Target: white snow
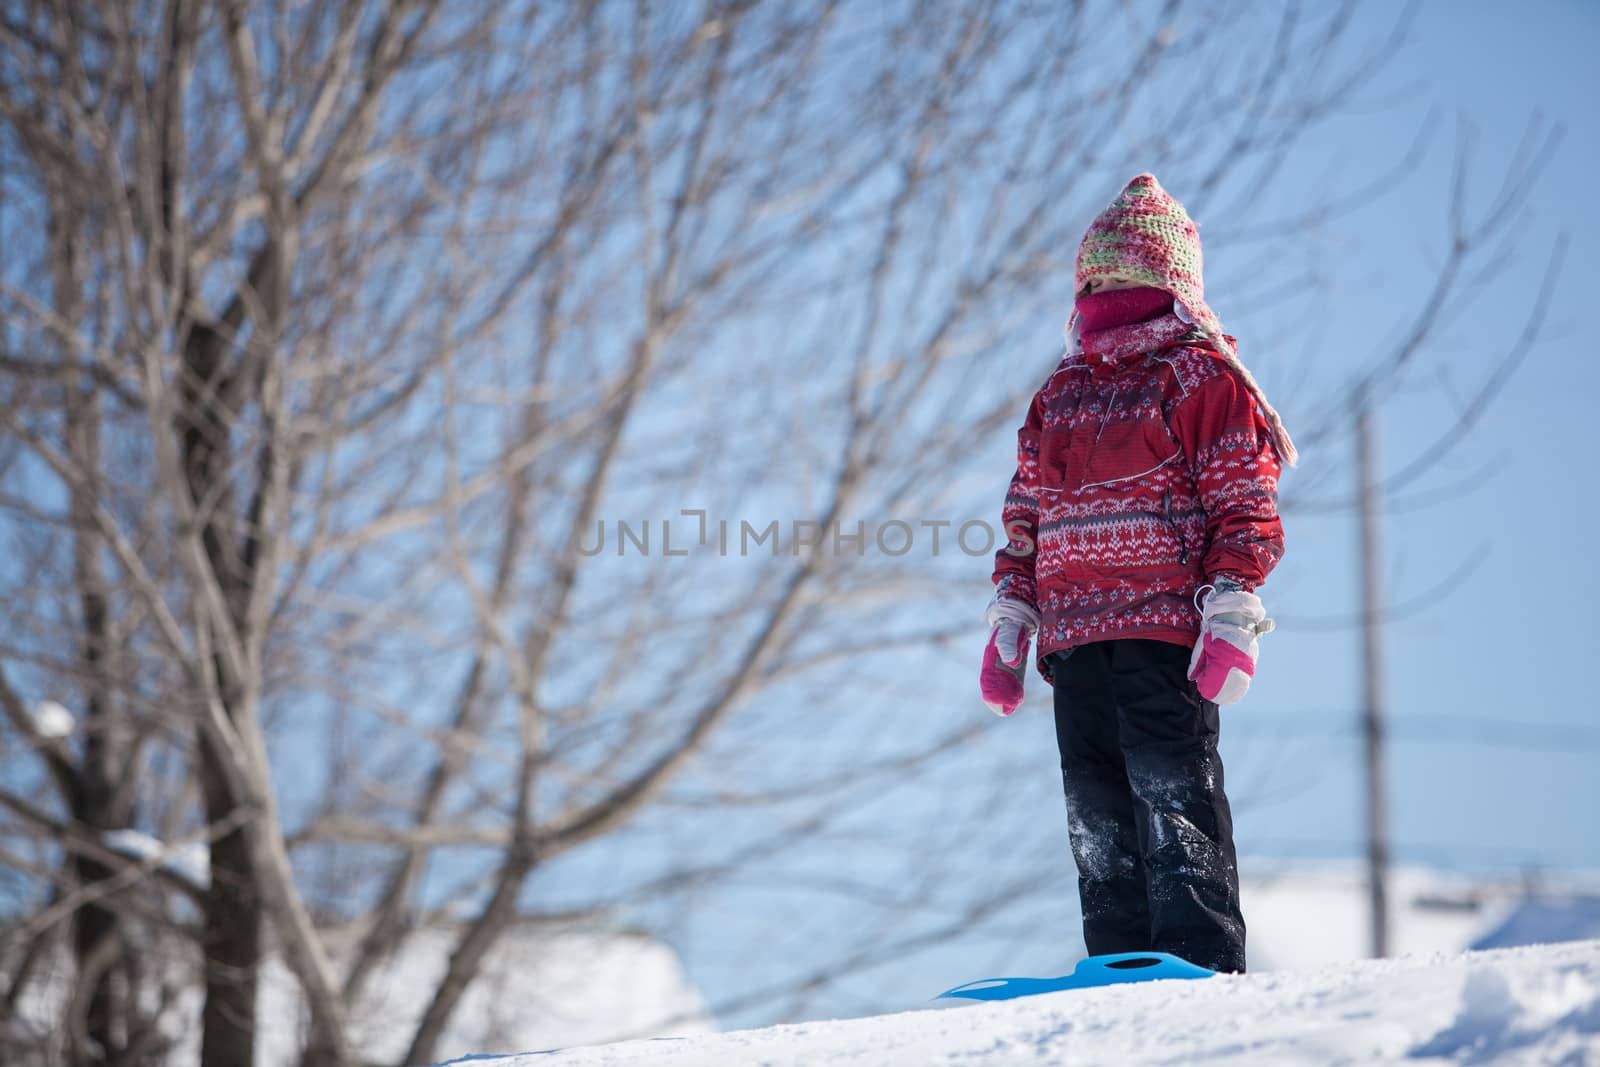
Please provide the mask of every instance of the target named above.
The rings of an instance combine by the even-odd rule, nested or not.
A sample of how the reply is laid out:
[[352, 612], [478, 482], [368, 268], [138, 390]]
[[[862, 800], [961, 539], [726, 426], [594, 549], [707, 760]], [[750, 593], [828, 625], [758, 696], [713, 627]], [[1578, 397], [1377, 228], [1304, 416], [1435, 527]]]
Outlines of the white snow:
[[471, 1061], [473, 1067], [614, 1067], [636, 1064], [688, 1067], [753, 1064], [775, 1067], [821, 1064], [914, 1065], [1201, 1064], [1277, 1065], [1351, 1063], [1579, 1065], [1600, 1063], [1600, 940], [1452, 954], [1434, 953], [1330, 965], [1311, 970], [1144, 983], [1067, 992], [1000, 1003], [692, 1037], [649, 1040]]
[[[687, 979], [674, 950], [647, 935], [611, 929], [526, 926], [509, 930], [491, 949], [480, 978], [470, 986], [439, 1042], [440, 1058], [622, 1040], [643, 1034], [702, 1035], [713, 1030], [702, 1000]], [[353, 1041], [368, 1063], [398, 1063], [444, 969], [459, 929], [433, 929], [416, 932], [380, 967], [352, 1016]], [[199, 1063], [201, 995], [197, 959], [190, 944], [169, 940], [140, 950], [151, 976], [139, 994], [151, 1004], [164, 997], [159, 1026], [176, 1044], [160, 1060], [172, 1067], [191, 1067]], [[257, 1063], [263, 1067], [296, 1067], [309, 1019], [298, 985], [275, 954], [262, 964], [257, 1012]], [[14, 1025], [21, 1031], [47, 1035], [59, 1020], [63, 999], [70, 994], [72, 966], [61, 945], [20, 1000]], [[154, 839], [128, 834], [126, 852], [161, 846]], [[347, 958], [348, 945], [332, 945], [336, 964]], [[0, 950], [0, 970], [10, 963]]]
[[[539, 931], [532, 928], [505, 934], [464, 997], [440, 1042], [440, 1056], [527, 1049], [530, 1041], [543, 1048], [593, 1043], [646, 1034], [687, 1035], [708, 1033], [713, 1029], [698, 994], [689, 985], [675, 951], [651, 937], [636, 934]], [[438, 987], [459, 933], [432, 929], [413, 936], [402, 953], [386, 969], [360, 1010], [352, 1041], [367, 1061], [398, 1062], [426, 1005], [425, 994]], [[295, 1064], [297, 1057], [263, 1058], [263, 1063]]]
[[210, 880], [209, 855], [209, 845], [203, 841], [191, 841], [170, 848], [163, 866], [198, 886], [207, 886]]
[[[1369, 956], [1369, 903], [1365, 866], [1357, 862], [1331, 861], [1316, 863], [1300, 861], [1276, 867], [1268, 861], [1241, 861], [1241, 896], [1247, 929], [1248, 960], [1251, 970], [1305, 969]], [[1390, 870], [1387, 895], [1390, 913], [1390, 954], [1453, 952], [1472, 947], [1487, 928], [1497, 925], [1528, 888], [1517, 880], [1498, 881], [1480, 876], [1459, 875], [1428, 867], [1398, 866]], [[1570, 932], [1561, 937], [1551, 930], [1546, 936], [1521, 942], [1559, 940], [1590, 936], [1585, 932]]]
[[[438, 1056], [446, 1058], [493, 1052], [599, 1043], [643, 1034], [700, 1035], [713, 1030], [701, 999], [685, 977], [676, 953], [655, 939], [639, 934], [523, 927], [504, 934], [491, 951], [477, 980], [469, 987], [439, 1042]], [[415, 933], [375, 977], [352, 1019], [352, 1042], [367, 1062], [398, 1063], [447, 965], [460, 930], [434, 928]], [[292, 1067], [297, 1063], [309, 1020], [299, 986], [276, 956], [264, 964], [258, 1006], [258, 1063], [265, 1067]], [[173, 1058], [174, 1064], [198, 1064], [198, 1028], [191, 1023], [179, 1030], [189, 1038]], [[184, 1011], [198, 1014], [198, 999], [192, 996]]]
[[[1600, 938], [1600, 872], [1579, 870], [1476, 875], [1413, 865], [1391, 867], [1387, 894], [1390, 917], [1390, 954], [1446, 952]], [[1276, 861], [1252, 859], [1241, 861], [1242, 900], [1246, 926], [1250, 970], [1302, 969], [1369, 956], [1369, 904], [1365, 865], [1351, 861]]]
[[109, 849], [128, 858], [144, 861], [159, 857], [165, 852], [165, 848], [160, 841], [145, 833], [131, 829], [107, 830], [102, 835], [102, 843]]
[[1600, 886], [1575, 891], [1543, 888], [1526, 893], [1497, 915], [1498, 921], [1479, 934], [1470, 947], [1482, 949], [1561, 941], [1600, 938]]
[[196, 886], [206, 886], [209, 882], [209, 848], [203, 840], [194, 840], [175, 845], [166, 844], [143, 832], [130, 829], [104, 831], [101, 840], [107, 848], [124, 856], [141, 861], [149, 861], [180, 876]]
[[37, 704], [32, 711], [32, 720], [35, 733], [40, 737], [47, 740], [60, 740], [72, 734], [76, 727], [76, 719], [70, 711], [58, 702], [45, 700]]

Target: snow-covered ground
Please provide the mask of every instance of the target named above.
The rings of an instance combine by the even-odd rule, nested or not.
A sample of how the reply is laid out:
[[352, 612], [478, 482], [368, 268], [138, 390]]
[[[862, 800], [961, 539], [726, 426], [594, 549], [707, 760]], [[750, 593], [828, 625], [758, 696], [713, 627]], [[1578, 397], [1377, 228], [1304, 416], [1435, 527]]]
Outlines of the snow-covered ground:
[[[439, 1042], [440, 1057], [460, 1057], [487, 1049], [526, 1048], [529, 1043], [571, 1045], [600, 1043], [643, 1033], [694, 1035], [713, 1031], [699, 996], [686, 979], [675, 951], [648, 936], [618, 932], [512, 929], [498, 941], [473, 984], [468, 989]], [[457, 935], [436, 928], [415, 934], [377, 976], [352, 1021], [352, 1043], [369, 1062], [392, 1063], [399, 1061], [427, 1005], [427, 997], [444, 976]], [[265, 1067], [291, 1067], [298, 1062], [309, 1019], [299, 987], [282, 962], [274, 957], [263, 968], [259, 1013], [258, 1062]], [[173, 1062], [198, 1063], [198, 1028], [191, 1027]], [[198, 1013], [197, 997], [185, 1009]]]
[[[699, 1035], [714, 1030], [700, 996], [687, 979], [675, 951], [641, 933], [603, 929], [551, 929], [532, 925], [512, 928], [494, 946], [439, 1041], [438, 1056], [459, 1057], [484, 1050], [602, 1043], [642, 1034]], [[458, 931], [435, 928], [418, 931], [379, 967], [351, 1019], [353, 1043], [370, 1062], [395, 1063], [403, 1056], [429, 997], [444, 974]], [[161, 1062], [177, 1067], [199, 1064], [201, 996], [196, 958], [188, 941], [146, 947], [143, 953], [149, 970], [165, 977], [139, 991], [151, 1008], [162, 1002], [161, 1027], [176, 1042]], [[261, 968], [257, 1024], [257, 1062], [263, 1067], [294, 1067], [310, 1021], [300, 987], [279, 958], [270, 955]], [[13, 1025], [46, 1037], [52, 1033], [71, 985], [70, 962], [58, 952], [41, 967], [42, 976], [21, 999]], [[132, 837], [124, 842], [135, 855], [150, 849]], [[333, 947], [336, 962], [345, 955], [337, 942]]]
[[[1600, 874], [1578, 872], [1536, 885], [1517, 875], [1493, 878], [1418, 866], [1392, 867], [1388, 883], [1391, 955], [1440, 952], [1600, 937]], [[1370, 954], [1368, 889], [1364, 864], [1350, 861], [1294, 862], [1248, 859], [1241, 861], [1241, 896], [1246, 923], [1249, 966], [1252, 971], [1302, 969], [1364, 958]], [[1530, 912], [1542, 910], [1549, 918], [1543, 924], [1532, 922]], [[1523, 916], [1516, 924], [1526, 935], [1507, 928], [1515, 916]]]
[[[1487, 877], [1418, 866], [1392, 867], [1388, 885], [1391, 955], [1432, 953], [1600, 938], [1600, 872], [1579, 871]], [[1365, 866], [1354, 861], [1292, 862], [1252, 859], [1241, 862], [1242, 899], [1248, 932], [1248, 955], [1250, 970], [1300, 970], [1369, 956], [1369, 905]]]
[[568, 1067], [781, 1065], [1066, 1064], [1241, 1064], [1260, 1065], [1360, 1063], [1560, 1065], [1566, 1067], [1600, 1064], [1600, 941], [1591, 941], [1451, 954], [1436, 953], [1327, 965], [1316, 969], [1145, 983], [1065, 992], [1001, 1003], [709, 1035], [669, 1038], [494, 1058], [474, 1057], [471, 1067]]

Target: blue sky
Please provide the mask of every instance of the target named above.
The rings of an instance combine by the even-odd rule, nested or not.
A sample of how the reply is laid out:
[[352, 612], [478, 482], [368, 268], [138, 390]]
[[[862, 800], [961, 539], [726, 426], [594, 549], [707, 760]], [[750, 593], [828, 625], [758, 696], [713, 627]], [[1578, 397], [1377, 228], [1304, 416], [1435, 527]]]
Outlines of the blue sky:
[[[1395, 335], [1425, 290], [1445, 240], [1443, 201], [1459, 118], [1473, 130], [1474, 201], [1487, 202], [1531, 118], [1561, 125], [1563, 136], [1554, 158], [1531, 192], [1507, 271], [1451, 324], [1427, 362], [1450, 370], [1451, 390], [1463, 394], [1517, 338], [1559, 231], [1571, 241], [1543, 334], [1468, 443], [1425, 484], [1475, 483], [1436, 508], [1394, 510], [1384, 520], [1389, 592], [1397, 603], [1415, 599], [1473, 560], [1479, 563], [1448, 595], [1390, 627], [1386, 689], [1395, 735], [1389, 769], [1393, 833], [1401, 857], [1468, 867], [1600, 867], [1600, 835], [1592, 824], [1600, 793], [1592, 768], [1600, 753], [1600, 725], [1590, 668], [1596, 594], [1594, 471], [1588, 467], [1593, 345], [1582, 330], [1596, 275], [1592, 257], [1600, 229], [1585, 190], [1600, 163], [1600, 136], [1590, 110], [1597, 85], [1587, 50], [1600, 30], [1600, 7], [1553, 1], [1524, 8], [1482, 3], [1423, 4], [1407, 51], [1384, 80], [1395, 89], [1391, 108], [1347, 121], [1348, 137], [1326, 146], [1330, 166], [1344, 153], [1394, 159], [1430, 112], [1444, 124], [1420, 167], [1369, 209], [1328, 227], [1328, 307], [1309, 328], [1356, 340], [1353, 354]], [[1285, 520], [1290, 552], [1265, 597], [1289, 625], [1266, 641], [1258, 684], [1227, 724], [1241, 727], [1226, 752], [1238, 766], [1274, 762], [1286, 797], [1241, 821], [1238, 843], [1248, 853], [1339, 853], [1358, 840], [1357, 742], [1350, 725], [1360, 690], [1355, 632], [1298, 625], [1354, 612], [1352, 518], [1292, 514]], [[1386, 403], [1380, 427], [1386, 469], [1398, 470], [1447, 424], [1449, 406], [1428, 375]], [[1306, 423], [1318, 416], [1316, 395], [1290, 393], [1278, 400], [1286, 418]], [[1337, 341], [1319, 347], [1323, 356], [1344, 357]]]

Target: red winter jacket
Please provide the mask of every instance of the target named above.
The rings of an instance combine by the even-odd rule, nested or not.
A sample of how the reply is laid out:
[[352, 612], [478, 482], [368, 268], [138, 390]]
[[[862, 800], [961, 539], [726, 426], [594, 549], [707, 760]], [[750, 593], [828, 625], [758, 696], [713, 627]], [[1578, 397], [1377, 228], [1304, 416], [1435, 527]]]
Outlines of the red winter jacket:
[[1018, 464], [1006, 497], [1002, 518], [1011, 542], [997, 554], [993, 578], [998, 593], [1035, 605], [1042, 617], [1037, 646], [1038, 669], [1048, 679], [1044, 657], [1055, 651], [1098, 640], [1146, 637], [1193, 646], [1201, 621], [1192, 599], [1200, 585], [1226, 574], [1250, 591], [1262, 583], [1284, 553], [1276, 500], [1280, 466], [1268, 425], [1238, 374], [1203, 340], [1169, 317], [1084, 337], [1086, 351], [1067, 354], [1036, 395], [1018, 437]]

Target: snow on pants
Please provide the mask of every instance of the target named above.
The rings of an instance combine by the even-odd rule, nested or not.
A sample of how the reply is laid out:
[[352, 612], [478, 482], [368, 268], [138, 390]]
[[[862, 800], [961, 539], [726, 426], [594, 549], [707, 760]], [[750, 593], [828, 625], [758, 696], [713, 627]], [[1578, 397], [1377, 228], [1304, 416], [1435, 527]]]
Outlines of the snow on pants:
[[1148, 639], [1116, 639], [1084, 644], [1051, 656], [1055, 714], [1072, 850], [1078, 870], [1085, 942], [1089, 954], [1162, 950], [1219, 972], [1245, 971], [1245, 927], [1241, 913], [1231, 815], [1218, 750], [1219, 718], [1217, 704], [1203, 700], [1186, 674], [1191, 649], [1174, 643]]

